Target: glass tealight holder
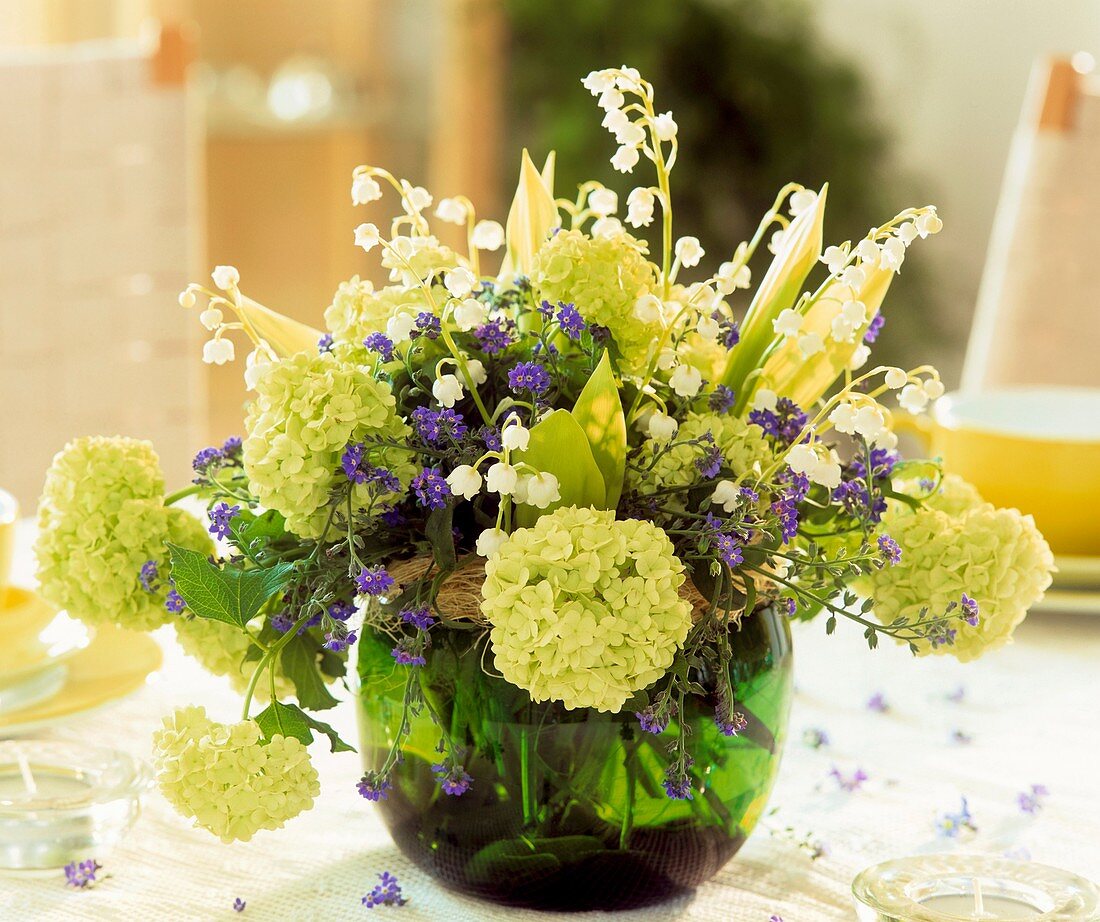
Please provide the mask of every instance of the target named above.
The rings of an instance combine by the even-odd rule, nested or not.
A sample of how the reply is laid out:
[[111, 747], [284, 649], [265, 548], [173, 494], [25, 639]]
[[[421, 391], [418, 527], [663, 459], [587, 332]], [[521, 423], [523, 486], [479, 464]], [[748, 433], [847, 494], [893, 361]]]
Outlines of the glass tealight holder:
[[101, 856], [122, 839], [139, 815], [141, 798], [153, 783], [150, 769], [142, 762], [115, 750], [64, 741], [33, 739], [0, 741], [0, 872], [33, 872], [60, 868], [71, 862]]
[[1100, 893], [1092, 882], [1066, 871], [1039, 864], [990, 856], [951, 853], [919, 856], [889, 861], [862, 871], [853, 882], [853, 893], [860, 922], [1034, 922], [1086, 922], [1100, 918]]

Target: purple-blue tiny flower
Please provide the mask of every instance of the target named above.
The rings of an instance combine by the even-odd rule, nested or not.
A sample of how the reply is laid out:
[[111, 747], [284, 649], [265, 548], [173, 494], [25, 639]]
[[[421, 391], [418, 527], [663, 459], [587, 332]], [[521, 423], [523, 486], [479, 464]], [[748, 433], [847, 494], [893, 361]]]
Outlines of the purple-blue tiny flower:
[[714, 548], [723, 562], [732, 569], [740, 565], [743, 561], [743, 555], [742, 550], [733, 537], [724, 533], [718, 533], [713, 540]]
[[139, 581], [146, 592], [156, 592], [159, 587], [159, 571], [157, 563], [153, 560], [148, 560], [142, 566], [139, 573]]
[[717, 414], [721, 414], [729, 412], [733, 408], [735, 401], [735, 391], [724, 385], [718, 384], [708, 398], [708, 405], [710, 410]]
[[871, 695], [866, 704], [866, 708], [871, 711], [878, 713], [885, 713], [889, 711], [889, 705], [883, 693], [879, 691]]
[[384, 905], [402, 906], [408, 901], [402, 894], [402, 890], [395, 876], [387, 871], [379, 875], [379, 883], [366, 895], [362, 897], [361, 903], [368, 908], [373, 908]]
[[539, 314], [548, 319], [552, 318], [554, 313], [554, 307], [548, 300], [543, 299], [536, 309]]
[[392, 649], [391, 654], [395, 660], [399, 665], [416, 666], [422, 666], [426, 664], [426, 660], [423, 654], [412, 648], [410, 643], [407, 639], [403, 639]]
[[966, 694], [965, 686], [960, 685], [945, 695], [946, 699], [951, 702], [957, 704], [961, 703], [965, 700]]
[[431, 340], [435, 340], [440, 335], [441, 329], [440, 318], [429, 312], [420, 312], [415, 319], [415, 329], [412, 334], [414, 336], [424, 336]]
[[381, 357], [384, 362], [390, 362], [393, 358], [394, 343], [383, 333], [376, 331], [371, 333], [364, 339], [363, 344], [368, 350], [376, 353]]
[[702, 454], [695, 459], [695, 467], [704, 478], [712, 479], [717, 476], [721, 468], [723, 460], [721, 452], [711, 439], [710, 443], [702, 445]]
[[571, 339], [575, 341], [579, 340], [586, 328], [585, 322], [573, 303], [559, 303], [557, 318], [560, 329]]
[[509, 387], [516, 393], [526, 390], [538, 395], [542, 394], [550, 387], [550, 377], [545, 367], [536, 362], [520, 362], [508, 372]]
[[488, 451], [501, 451], [503, 447], [501, 433], [497, 428], [486, 425], [479, 428], [477, 432], [477, 436], [485, 446]]
[[211, 523], [208, 530], [217, 538], [223, 540], [231, 536], [230, 521], [240, 515], [241, 507], [237, 505], [230, 506], [224, 501], [218, 503], [207, 512]]
[[940, 835], [949, 838], [957, 838], [964, 832], [977, 832], [978, 829], [969, 810], [967, 800], [964, 796], [961, 800], [961, 808], [955, 812], [945, 812], [936, 818], [935, 827]]
[[323, 644], [324, 648], [334, 652], [341, 652], [349, 648], [357, 639], [355, 632], [349, 631], [340, 624], [325, 634], [325, 639]]
[[292, 629], [294, 625], [294, 621], [286, 611], [270, 616], [270, 623], [272, 628], [282, 634], [286, 633]]
[[833, 766], [829, 773], [829, 777], [833, 778], [841, 790], [850, 793], [855, 792], [860, 790], [869, 777], [861, 768], [857, 768], [852, 774], [846, 775], [839, 770], [836, 766]]
[[388, 777], [380, 776], [375, 772], [367, 771], [356, 785], [358, 793], [367, 800], [374, 802], [386, 799], [390, 790], [392, 789], [392, 785]]
[[64, 869], [67, 885], [79, 889], [85, 889], [97, 883], [97, 872], [103, 867], [94, 858], [79, 862], [73, 861], [66, 865]]
[[333, 346], [334, 339], [331, 333], [325, 333], [318, 340], [317, 346], [319, 354], [323, 354], [331, 351]]
[[352, 602], [344, 600], [339, 600], [328, 606], [328, 615], [334, 620], [340, 622], [346, 622], [356, 612], [356, 607]]
[[788, 617], [794, 617], [797, 612], [797, 601], [792, 597], [785, 597], [778, 602]]
[[452, 495], [449, 485], [439, 468], [424, 468], [413, 480], [411, 485], [419, 503], [422, 507], [430, 509], [442, 509], [446, 507], [448, 497]]
[[212, 465], [223, 460], [223, 453], [221, 449], [214, 447], [208, 447], [199, 451], [195, 456], [192, 462], [192, 466], [194, 471], [200, 474], [205, 474]]
[[645, 732], [656, 735], [663, 733], [669, 724], [669, 715], [667, 711], [663, 712], [658, 712], [651, 705], [642, 711], [635, 713], [635, 717], [638, 719], [641, 729]]
[[890, 564], [896, 564], [900, 562], [902, 554], [901, 548], [894, 539], [887, 535], [880, 535], [877, 540], [878, 547], [882, 556], [884, 562]]
[[977, 626], [979, 622], [979, 607], [977, 602], [967, 594], [963, 593], [961, 599], [961, 608], [963, 613], [963, 617], [967, 624], [973, 627]]
[[365, 445], [361, 443], [348, 443], [341, 457], [341, 467], [349, 481], [358, 484], [365, 483], [369, 474], [362, 464], [365, 449]]
[[242, 439], [237, 436], [231, 436], [225, 440], [221, 449], [224, 458], [231, 460], [240, 455], [243, 445]]
[[467, 434], [468, 429], [461, 415], [451, 408], [444, 408], [437, 411], [427, 407], [418, 407], [411, 413], [411, 418], [421, 439], [430, 444], [438, 443], [449, 437], [457, 441]]
[[682, 766], [675, 763], [669, 766], [666, 770], [665, 777], [662, 783], [667, 796], [671, 799], [680, 800], [694, 800], [689, 770], [694, 761], [687, 756]]
[[1017, 803], [1021, 811], [1030, 815], [1035, 815], [1043, 808], [1043, 800], [1049, 795], [1049, 791], [1044, 785], [1038, 784], [1032, 784], [1028, 791], [1021, 792], [1017, 797]]
[[239, 913], [243, 912], [247, 904], [244, 900], [239, 897], [236, 897], [232, 906], [232, 907], [235, 912]]
[[820, 728], [808, 728], [803, 733], [803, 743], [808, 747], [812, 749], [818, 749], [830, 745], [830, 739], [826, 731]]
[[435, 777], [444, 793], [450, 796], [462, 796], [471, 786], [473, 779], [461, 766], [453, 766], [449, 767], [444, 763], [435, 763], [431, 767]]
[[724, 318], [720, 319], [721, 338], [722, 342], [726, 349], [731, 349], [740, 342], [740, 337], [739, 324], [735, 321], [729, 321]]
[[880, 313], [873, 317], [863, 337], [864, 343], [871, 344], [875, 342], [885, 323], [885, 316]]
[[164, 606], [167, 611], [174, 614], [182, 612], [186, 606], [185, 601], [173, 587], [166, 595]]
[[715, 715], [715, 723], [721, 733], [727, 737], [737, 736], [748, 727], [748, 721], [746, 717], [743, 713], [736, 711], [727, 714], [723, 714], [720, 709]]
[[428, 607], [423, 605], [414, 607], [402, 609], [399, 614], [401, 618], [404, 622], [412, 625], [420, 630], [427, 630], [435, 623], [435, 619], [432, 615]]
[[475, 328], [473, 333], [479, 344], [481, 351], [487, 355], [496, 355], [504, 351], [512, 344], [514, 340], [507, 324], [502, 318], [495, 318]]
[[382, 596], [395, 586], [395, 581], [382, 565], [373, 567], [364, 567], [356, 578], [356, 585], [362, 594], [373, 596]]

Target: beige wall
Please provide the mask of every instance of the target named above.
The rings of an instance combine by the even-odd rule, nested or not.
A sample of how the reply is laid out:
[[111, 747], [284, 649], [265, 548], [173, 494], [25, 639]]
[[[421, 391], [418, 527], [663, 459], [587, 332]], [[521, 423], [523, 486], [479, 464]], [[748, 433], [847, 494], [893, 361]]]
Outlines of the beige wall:
[[933, 359], [948, 375], [949, 385], [957, 383], [961, 358], [974, 308], [1007, 157], [1034, 60], [1053, 52], [1090, 51], [1100, 62], [1100, 2], [1093, 0], [819, 0], [814, 5], [823, 32], [839, 50], [865, 63], [882, 115], [895, 139], [899, 166], [920, 176], [945, 221], [944, 232], [919, 254], [936, 264], [954, 336], [952, 344]]

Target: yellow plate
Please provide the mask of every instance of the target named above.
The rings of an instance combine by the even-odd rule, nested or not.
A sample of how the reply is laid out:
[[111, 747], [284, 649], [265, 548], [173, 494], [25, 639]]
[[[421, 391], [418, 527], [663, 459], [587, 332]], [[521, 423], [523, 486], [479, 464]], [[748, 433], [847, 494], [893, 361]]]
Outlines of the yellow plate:
[[1100, 556], [1078, 556], [1056, 555], [1055, 562], [1058, 569], [1054, 576], [1053, 589], [1058, 590], [1077, 590], [1081, 589], [1092, 590], [1100, 590]]
[[0, 737], [29, 732], [120, 699], [141, 687], [149, 675], [161, 666], [162, 654], [156, 641], [146, 634], [127, 631], [111, 626], [101, 626], [89, 646], [68, 660], [66, 682], [56, 696], [32, 706], [0, 717]]
[[11, 586], [0, 603], [0, 635], [6, 639], [0, 650], [0, 686], [5, 686], [65, 661], [88, 646], [95, 633], [92, 629], [64, 612], [59, 612], [34, 592], [23, 588]]

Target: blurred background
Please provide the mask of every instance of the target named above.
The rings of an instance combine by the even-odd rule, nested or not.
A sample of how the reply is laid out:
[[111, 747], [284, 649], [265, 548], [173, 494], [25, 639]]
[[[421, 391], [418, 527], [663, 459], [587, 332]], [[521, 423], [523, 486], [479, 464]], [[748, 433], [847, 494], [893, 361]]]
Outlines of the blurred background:
[[[672, 109], [680, 128], [681, 153], [674, 179], [678, 233], [700, 236], [714, 264], [728, 257], [786, 181], [831, 185], [827, 243], [857, 237], [905, 206], [937, 203], [946, 229], [915, 250], [890, 294], [880, 356], [886, 361], [931, 361], [957, 386], [980, 287], [1003, 296], [1004, 254], [996, 283], [989, 280], [987, 254], [1015, 135], [1044, 117], [1057, 131], [1085, 130], [1060, 109], [1100, 56], [1100, 1], [1062, 0], [1056, 5], [1008, 0], [554, 0], [4, 0], [0, 15], [0, 481], [31, 510], [50, 458], [72, 435], [115, 432], [154, 439], [171, 480], [186, 481], [193, 451], [240, 430], [244, 395], [239, 364], [214, 369], [199, 362], [203, 334], [196, 317], [176, 306], [176, 294], [190, 279], [206, 279], [215, 262], [236, 265], [249, 296], [316, 326], [337, 285], [354, 274], [373, 276], [376, 262], [352, 246], [352, 228], [366, 217], [350, 203], [350, 172], [360, 162], [384, 165], [441, 197], [465, 192], [485, 216], [504, 221], [522, 146], [540, 162], [550, 148], [558, 150], [557, 193], [596, 177], [625, 195], [631, 185], [606, 162], [614, 150], [580, 78], [592, 69], [626, 62], [657, 84], [659, 109]], [[1046, 106], [1029, 115], [1027, 99], [1037, 63]]]

